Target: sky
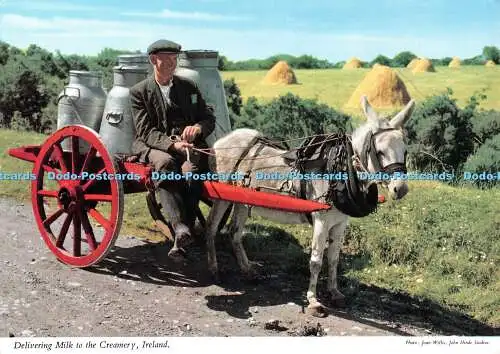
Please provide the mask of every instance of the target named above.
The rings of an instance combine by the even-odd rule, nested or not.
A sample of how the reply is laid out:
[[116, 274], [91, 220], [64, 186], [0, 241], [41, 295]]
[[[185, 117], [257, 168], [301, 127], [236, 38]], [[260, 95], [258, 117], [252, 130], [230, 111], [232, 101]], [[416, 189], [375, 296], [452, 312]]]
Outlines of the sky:
[[141, 1], [117, 0], [0, 0], [0, 40], [21, 48], [34, 44], [51, 51], [59, 50], [65, 54], [97, 55], [104, 47], [144, 52], [150, 43], [161, 38], [169, 39], [181, 44], [184, 50], [201, 49], [216, 50], [233, 61], [268, 57], [276, 54], [311, 55], [334, 62], [354, 57], [369, 61], [379, 54], [391, 57], [404, 50], [409, 50], [419, 56], [433, 58], [452, 56], [467, 58], [480, 54], [485, 45], [500, 46], [500, 0], [341, 0], [308, 0], [302, 1], [286, 0], [145, 0]]

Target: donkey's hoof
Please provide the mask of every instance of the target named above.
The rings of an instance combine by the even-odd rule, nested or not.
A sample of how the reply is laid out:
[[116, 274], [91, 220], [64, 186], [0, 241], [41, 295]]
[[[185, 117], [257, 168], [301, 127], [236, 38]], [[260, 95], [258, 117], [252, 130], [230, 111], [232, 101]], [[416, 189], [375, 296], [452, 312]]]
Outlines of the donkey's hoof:
[[307, 314], [311, 315], [315, 317], [323, 318], [328, 316], [328, 308], [320, 303], [318, 302], [308, 305], [307, 310]]
[[178, 248], [174, 246], [169, 252], [168, 254], [169, 258], [175, 262], [176, 263], [182, 263], [186, 261], [187, 261], [186, 253], [184, 249], [180, 248]]

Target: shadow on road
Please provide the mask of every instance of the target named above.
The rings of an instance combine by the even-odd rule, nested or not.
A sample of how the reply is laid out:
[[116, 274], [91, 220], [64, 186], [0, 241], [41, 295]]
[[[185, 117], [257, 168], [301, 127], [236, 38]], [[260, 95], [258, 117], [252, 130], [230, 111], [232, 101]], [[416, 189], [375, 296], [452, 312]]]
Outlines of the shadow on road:
[[[433, 301], [425, 298], [417, 298], [406, 294], [368, 285], [340, 276], [338, 285], [348, 299], [344, 309], [330, 309], [331, 315], [368, 325], [400, 335], [409, 335], [408, 328], [415, 328], [433, 335], [500, 335], [499, 329], [480, 322], [462, 313], [448, 309]], [[242, 319], [251, 318], [250, 308], [283, 305], [292, 302], [306, 308], [305, 298], [308, 281], [308, 273], [302, 270], [308, 269], [309, 257], [304, 252], [296, 259], [296, 272], [283, 268], [279, 258], [262, 257], [249, 253], [249, 257], [264, 263], [256, 280], [245, 279], [238, 270], [237, 264], [227, 245], [220, 245], [217, 250], [222, 279], [219, 285], [228, 292], [223, 295], [205, 295], [208, 308]], [[207, 287], [213, 284], [206, 263], [206, 254], [203, 246], [195, 245], [189, 248], [189, 260], [181, 265], [172, 261], [166, 256], [171, 245], [167, 243], [144, 243], [129, 247], [115, 246], [108, 256], [96, 266], [89, 268], [88, 271], [162, 286], [185, 287]], [[321, 277], [318, 286], [319, 300], [326, 299], [325, 279]], [[293, 236], [283, 238], [293, 240]], [[349, 262], [353, 260], [343, 259]]]

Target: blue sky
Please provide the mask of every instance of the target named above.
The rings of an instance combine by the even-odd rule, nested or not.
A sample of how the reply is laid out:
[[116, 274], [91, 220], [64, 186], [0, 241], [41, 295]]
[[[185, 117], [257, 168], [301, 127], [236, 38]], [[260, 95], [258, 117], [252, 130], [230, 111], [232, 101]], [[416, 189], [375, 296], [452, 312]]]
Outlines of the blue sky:
[[335, 62], [355, 56], [370, 61], [379, 53], [391, 57], [403, 50], [410, 50], [420, 56], [435, 58], [447, 56], [471, 57], [480, 53], [485, 45], [500, 45], [500, 0], [451, 1], [447, 0], [350, 0], [334, 1], [251, 0], [243, 1], [217, 0], [149, 0], [145, 1], [113, 0], [56, 0], [0, 0], [0, 39], [23, 49], [33, 43], [52, 51], [58, 49], [67, 54], [73, 53], [95, 55], [104, 47], [144, 51], [149, 43], [162, 37], [181, 43], [184, 49], [213, 49], [233, 60], [264, 58], [277, 53], [287, 53], [295, 55], [309, 54]]

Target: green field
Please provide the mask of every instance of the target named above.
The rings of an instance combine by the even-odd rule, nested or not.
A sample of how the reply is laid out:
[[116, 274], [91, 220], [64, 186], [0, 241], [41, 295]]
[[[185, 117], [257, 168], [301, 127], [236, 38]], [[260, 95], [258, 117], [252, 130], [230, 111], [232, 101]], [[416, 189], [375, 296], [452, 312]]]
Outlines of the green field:
[[[366, 74], [370, 69], [343, 70], [339, 69], [326, 69], [322, 70], [295, 70], [299, 85], [268, 85], [261, 83], [267, 71], [250, 71], [222, 72], [223, 79], [228, 79], [233, 77], [240, 88], [244, 99], [254, 96], [259, 99], [268, 100], [288, 92], [298, 95], [304, 98], [316, 98], [320, 102], [325, 103], [333, 107], [354, 115], [361, 115], [361, 110], [343, 109], [350, 96]], [[500, 109], [500, 66], [489, 68], [481, 66], [463, 66], [457, 69], [445, 67], [436, 67], [436, 73], [423, 73], [413, 74], [409, 69], [395, 68], [400, 77], [406, 85], [411, 97], [418, 101], [430, 95], [446, 91], [447, 86], [452, 88], [455, 97], [460, 105], [464, 105], [470, 96], [483, 89], [488, 98], [480, 106], [485, 109]]]
[[[340, 266], [343, 274], [342, 289], [347, 295], [355, 299], [353, 306], [364, 308], [378, 301], [376, 295], [360, 291], [360, 286], [378, 287], [391, 294], [406, 294], [417, 299], [433, 304], [430, 308], [438, 308], [432, 312], [438, 327], [442, 325], [444, 313], [447, 321], [459, 329], [462, 323], [461, 314], [466, 314], [475, 320], [493, 327], [500, 327], [500, 219], [500, 189], [478, 190], [467, 186], [455, 187], [433, 182], [412, 182], [410, 186], [410, 193], [401, 201], [382, 204], [377, 213], [362, 219], [352, 219], [344, 247], [344, 255]], [[247, 228], [245, 242], [250, 258], [264, 262], [267, 268], [292, 274], [301, 274], [305, 286], [308, 273], [308, 249], [311, 244], [311, 228], [306, 225], [278, 225], [265, 220], [253, 219]], [[146, 206], [144, 194], [126, 195], [124, 218], [121, 234], [134, 235], [157, 241], [163, 237], [155, 228]], [[5, 150], [9, 147], [42, 143], [46, 136], [0, 129], [0, 172], [30, 172], [33, 165], [10, 157]], [[26, 181], [0, 181], [0, 196], [14, 198], [30, 204], [30, 183]]]
[[[500, 328], [500, 205], [500, 189], [480, 190], [468, 186], [454, 187], [440, 183], [410, 182], [410, 193], [401, 201], [382, 204], [377, 213], [362, 219], [352, 219], [346, 239], [341, 267], [342, 271], [342, 290], [349, 296], [358, 299], [354, 302], [362, 307], [366, 305], [363, 295], [358, 295], [360, 286], [379, 287], [394, 294], [405, 294], [437, 305], [439, 309], [434, 312], [437, 321], [454, 321], [459, 329], [462, 313], [489, 326]], [[240, 87], [244, 98], [255, 96], [266, 101], [289, 91], [305, 98], [315, 98], [340, 110], [368, 69], [344, 70], [297, 70], [296, 74], [301, 85], [287, 86], [265, 86], [260, 82], [266, 72], [222, 72], [224, 79], [234, 77]], [[311, 242], [309, 226], [283, 226], [255, 218], [248, 226], [244, 242], [252, 259], [262, 261], [269, 267], [292, 274], [302, 274], [305, 289], [308, 272], [308, 248]], [[480, 104], [485, 109], [500, 109], [500, 90], [495, 90], [500, 85], [500, 68], [468, 67], [453, 69], [437, 67], [437, 72], [414, 75], [405, 69], [400, 71], [413, 99], [421, 100], [424, 96], [445, 91], [450, 86], [461, 105], [477, 91], [484, 89], [487, 99]], [[144, 194], [127, 195], [122, 233], [158, 240], [163, 237], [155, 228], [146, 206]], [[9, 157], [5, 151], [10, 147], [42, 143], [46, 137], [42, 135], [8, 130], [0, 130], [0, 172], [29, 172], [33, 165]], [[15, 182], [0, 181], [0, 195], [30, 202], [30, 186], [28, 181]], [[459, 313], [450, 319], [444, 313]]]

